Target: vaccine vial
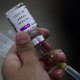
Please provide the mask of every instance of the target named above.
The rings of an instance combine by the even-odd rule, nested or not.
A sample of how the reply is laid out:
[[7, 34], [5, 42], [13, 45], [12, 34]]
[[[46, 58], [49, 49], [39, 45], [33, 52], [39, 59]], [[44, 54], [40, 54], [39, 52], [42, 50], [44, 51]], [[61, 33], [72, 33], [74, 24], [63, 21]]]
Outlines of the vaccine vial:
[[32, 41], [33, 46], [35, 46], [37, 51], [38, 56], [40, 60], [44, 60], [44, 62], [48, 60], [46, 59], [49, 58], [47, 52], [47, 51], [43, 46], [43, 44], [45, 40], [44, 36], [38, 33], [38, 29], [36, 28], [38, 28], [38, 24], [36, 22], [27, 8], [24, 4], [25, 3], [19, 3], [19, 4], [10, 9], [7, 13], [6, 11], [6, 18], [8, 19], [12, 26], [15, 30], [16, 32], [23, 31], [28, 33]]
[[[38, 25], [35, 21], [34, 19], [24, 4], [25, 3], [19, 3], [19, 4], [12, 8], [7, 12], [6, 11], [6, 16], [9, 21], [12, 25], [15, 30], [15, 31], [19, 32], [17, 31], [22, 31], [26, 32], [30, 35], [32, 42], [33, 46], [40, 45], [38, 44], [42, 45], [40, 43], [44, 41], [45, 40], [43, 36], [44, 35], [39, 34], [37, 29]], [[40, 56], [40, 55], [39, 54], [39, 56]]]

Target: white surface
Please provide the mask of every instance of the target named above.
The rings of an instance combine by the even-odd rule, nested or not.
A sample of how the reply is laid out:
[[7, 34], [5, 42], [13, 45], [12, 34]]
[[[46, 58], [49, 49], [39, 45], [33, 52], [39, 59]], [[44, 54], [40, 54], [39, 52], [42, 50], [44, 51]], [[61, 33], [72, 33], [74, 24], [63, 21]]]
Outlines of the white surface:
[[1, 72], [2, 66], [4, 59], [1, 55], [0, 58], [0, 80], [4, 80], [2, 78], [2, 76]]
[[0, 33], [0, 50], [2, 53], [3, 54], [0, 53], [0, 55], [5, 57], [7, 54], [9, 50], [14, 43], [13, 41], [4, 34], [1, 32]]
[[16, 33], [16, 31], [15, 30], [12, 30], [8, 31], [7, 35], [14, 41], [15, 41]]

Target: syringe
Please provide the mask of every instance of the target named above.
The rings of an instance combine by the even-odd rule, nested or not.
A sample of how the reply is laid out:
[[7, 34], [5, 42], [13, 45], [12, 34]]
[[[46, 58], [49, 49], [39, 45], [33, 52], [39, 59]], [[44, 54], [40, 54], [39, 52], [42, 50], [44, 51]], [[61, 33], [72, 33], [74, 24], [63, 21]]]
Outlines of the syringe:
[[80, 73], [79, 73], [74, 69], [70, 66], [65, 63], [62, 63], [58, 65], [66, 71], [66, 72], [77, 80], [80, 80]]

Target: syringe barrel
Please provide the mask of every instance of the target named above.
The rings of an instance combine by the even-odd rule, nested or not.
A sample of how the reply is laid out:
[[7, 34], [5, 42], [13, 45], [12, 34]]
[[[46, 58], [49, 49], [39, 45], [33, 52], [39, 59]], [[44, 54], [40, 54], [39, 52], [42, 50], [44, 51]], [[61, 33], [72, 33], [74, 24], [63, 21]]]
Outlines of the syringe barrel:
[[65, 69], [66, 72], [68, 73], [77, 80], [80, 80], [80, 74], [75, 70], [71, 67], [69, 66], [68, 65]]

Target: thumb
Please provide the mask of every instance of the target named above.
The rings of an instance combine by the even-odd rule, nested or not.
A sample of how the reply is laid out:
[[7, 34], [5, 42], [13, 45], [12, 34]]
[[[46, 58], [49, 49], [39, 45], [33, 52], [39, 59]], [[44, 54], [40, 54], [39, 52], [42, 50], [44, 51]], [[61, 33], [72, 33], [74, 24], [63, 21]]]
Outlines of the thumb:
[[24, 32], [19, 32], [18, 34], [17, 32], [16, 39], [16, 44], [17, 50], [17, 54], [20, 58], [22, 62], [22, 64], [26, 64], [31, 62], [30, 61], [32, 62], [35, 57], [35, 51], [33, 46], [32, 45], [30, 38], [28, 34]]

